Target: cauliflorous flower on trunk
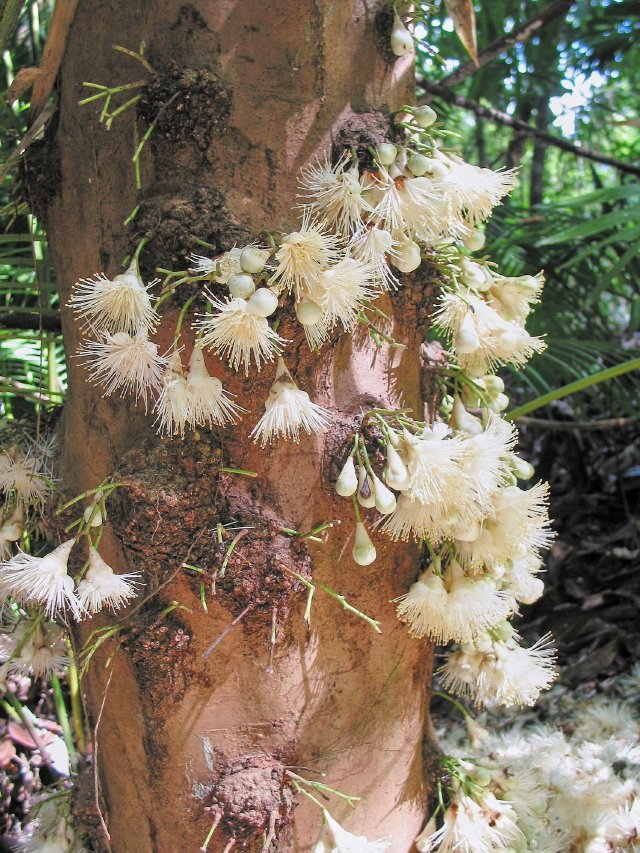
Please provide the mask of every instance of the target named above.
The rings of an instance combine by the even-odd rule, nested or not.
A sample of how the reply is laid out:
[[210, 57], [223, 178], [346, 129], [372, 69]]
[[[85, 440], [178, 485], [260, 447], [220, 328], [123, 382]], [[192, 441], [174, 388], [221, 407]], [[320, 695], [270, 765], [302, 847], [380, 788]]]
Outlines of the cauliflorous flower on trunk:
[[522, 326], [515, 322], [507, 322], [484, 300], [469, 292], [463, 296], [452, 293], [444, 293], [440, 300], [440, 305], [435, 317], [436, 323], [451, 336], [456, 356], [461, 367], [477, 374], [489, 373], [501, 364], [511, 363], [518, 367], [524, 365], [532, 355], [545, 349], [545, 343], [540, 338], [531, 336]]
[[456, 155], [446, 155], [438, 150], [436, 157], [448, 167], [448, 172], [440, 179], [439, 183], [446, 203], [456, 216], [468, 219], [471, 224], [475, 225], [489, 217], [493, 209], [515, 186], [517, 175], [515, 170], [494, 171], [487, 168], [482, 168], [469, 164]]
[[493, 276], [490, 289], [491, 305], [504, 320], [524, 322], [531, 311], [531, 306], [539, 302], [545, 279], [542, 271], [535, 276], [527, 275], [516, 277]]
[[312, 853], [382, 853], [389, 849], [391, 842], [385, 838], [374, 841], [370, 841], [364, 836], [357, 836], [347, 831], [331, 816], [327, 810], [322, 809], [323, 822], [319, 838], [313, 848]]
[[363, 214], [371, 212], [372, 209], [362, 194], [365, 187], [360, 179], [357, 163], [348, 169], [344, 168], [351, 158], [346, 152], [332, 168], [328, 156], [324, 160], [311, 165], [302, 171], [299, 183], [304, 195], [308, 200], [308, 206], [319, 218], [322, 224], [346, 237], [353, 233], [362, 223]]
[[490, 414], [483, 431], [468, 437], [464, 442], [464, 454], [461, 459], [461, 464], [463, 475], [476, 499], [484, 505], [500, 486], [505, 484], [508, 473], [508, 455], [517, 442], [517, 432], [513, 424], [493, 414]]
[[555, 665], [556, 652], [551, 643], [551, 635], [546, 635], [529, 648], [520, 647], [515, 637], [502, 641], [487, 638], [485, 642], [476, 641], [477, 649], [465, 649], [447, 654], [445, 663], [438, 673], [445, 689], [472, 697], [478, 706], [493, 702], [507, 707], [533, 705], [541, 691], [548, 688], [557, 676]]
[[377, 290], [373, 282], [374, 272], [367, 264], [350, 257], [345, 257], [336, 264], [321, 273], [318, 280], [317, 299], [323, 311], [323, 321], [329, 329], [339, 321], [347, 332], [354, 327], [364, 304], [376, 296]]
[[286, 343], [270, 326], [267, 319], [251, 312], [246, 301], [240, 298], [233, 298], [222, 301], [208, 293], [209, 301], [213, 308], [217, 309], [217, 313], [204, 315], [195, 325], [201, 333], [199, 341], [202, 346], [212, 348], [218, 353], [229, 360], [230, 365], [237, 371], [242, 365], [247, 376], [252, 358], [259, 371], [265, 361], [273, 361], [275, 356], [280, 354], [282, 346]]
[[242, 271], [240, 264], [240, 256], [243, 250], [239, 247], [235, 247], [217, 258], [210, 259], [205, 256], [195, 254], [191, 255], [189, 259], [192, 265], [190, 272], [200, 276], [205, 276], [221, 284], [227, 284], [228, 280], [234, 275], [240, 274]]
[[317, 290], [318, 280], [322, 270], [338, 260], [340, 254], [337, 243], [337, 238], [323, 230], [320, 224], [312, 220], [310, 210], [306, 208], [300, 229], [283, 237], [281, 244], [275, 255], [278, 265], [271, 279], [277, 286], [279, 291], [293, 292], [297, 299], [307, 296], [313, 299]]
[[262, 448], [278, 436], [298, 442], [300, 438], [301, 428], [308, 434], [325, 432], [329, 424], [330, 412], [310, 400], [308, 393], [299, 389], [285, 365], [283, 359], [279, 356], [275, 380], [265, 403], [265, 412], [251, 432], [255, 442], [260, 440]]
[[68, 304], [94, 332], [125, 332], [134, 335], [142, 330], [151, 328], [156, 323], [158, 318], [151, 301], [148, 291], [157, 281], [144, 285], [138, 271], [137, 262], [135, 258], [125, 273], [116, 275], [112, 280], [101, 274], [91, 279], [83, 279], [76, 283]]
[[[458, 789], [452, 802], [444, 812], [442, 826], [426, 835], [424, 831], [416, 840], [416, 848], [422, 853], [433, 851], [440, 853], [489, 853], [510, 848], [512, 843], [523, 836], [517, 825], [517, 817], [509, 804], [500, 801], [490, 792], [476, 792], [475, 798]], [[430, 825], [429, 830], [434, 828]]]
[[443, 423], [436, 423], [432, 428], [426, 427], [421, 436], [416, 436], [405, 430], [403, 443], [406, 449], [407, 466], [410, 477], [410, 484], [406, 492], [409, 497], [425, 504], [440, 502], [444, 494], [453, 490], [461, 484], [461, 470], [460, 461], [464, 454], [465, 447], [461, 439], [456, 436], [451, 437], [449, 428]]
[[130, 573], [116, 574], [110, 566], [104, 561], [95, 548], [89, 547], [89, 565], [86, 574], [78, 585], [76, 592], [83, 608], [90, 614], [94, 614], [107, 606], [113, 611], [125, 605], [129, 600], [137, 595], [135, 587], [139, 585], [140, 574], [136, 572]]
[[26, 505], [33, 504], [42, 504], [51, 490], [51, 477], [43, 468], [41, 458], [32, 451], [21, 451], [17, 445], [0, 454], [0, 490], [9, 495], [15, 495], [17, 499]]
[[67, 608], [76, 619], [82, 615], [83, 608], [74, 592], [74, 580], [69, 575], [67, 569], [68, 557], [75, 542], [72, 538], [44, 557], [36, 557], [20, 551], [9, 560], [0, 566], [0, 589], [24, 603], [43, 605], [47, 615], [51, 618], [59, 614], [64, 614]]
[[175, 351], [170, 356], [162, 377], [162, 388], [155, 405], [154, 410], [157, 415], [155, 423], [158, 433], [172, 436], [178, 433], [183, 439], [188, 416], [187, 383], [184, 376], [179, 352]]
[[167, 364], [167, 358], [159, 355], [157, 345], [148, 340], [146, 330], [132, 336], [126, 332], [103, 333], [103, 341], [86, 341], [76, 354], [79, 358], [83, 359], [93, 381], [103, 386], [107, 396], [119, 390], [121, 396], [131, 392], [136, 398], [144, 401], [146, 411], [150, 395], [160, 390], [164, 368]]
[[411, 636], [418, 638], [427, 636], [440, 645], [450, 641], [465, 642], [487, 629], [500, 623], [514, 610], [515, 604], [513, 597], [506, 592], [497, 590], [488, 579], [467, 577], [456, 560], [451, 560], [443, 579], [435, 575], [432, 568], [425, 572], [402, 599], [396, 611], [401, 621], [408, 623]]
[[[63, 631], [54, 622], [41, 622], [35, 627], [31, 619], [21, 619], [3, 627], [0, 637], [0, 659], [7, 661], [7, 670], [11, 673], [31, 675], [37, 678], [45, 678], [64, 669], [68, 663], [67, 648]], [[20, 644], [22, 649], [9, 661]]]
[[355, 234], [349, 244], [349, 249], [353, 257], [368, 265], [372, 270], [376, 281], [385, 289], [396, 289], [400, 284], [388, 264], [388, 258], [398, 258], [396, 249], [398, 245], [390, 233], [369, 223]]
[[228, 423], [235, 423], [246, 410], [235, 403], [224, 389], [221, 381], [217, 378], [210, 375], [205, 364], [202, 347], [196, 342], [189, 363], [189, 371], [186, 388], [189, 415], [188, 420], [194, 425], [206, 424], [210, 428], [214, 425], [222, 425]]
[[20, 540], [22, 536], [24, 528], [24, 511], [21, 503], [13, 509], [12, 513], [3, 519], [0, 513], [0, 560], [4, 560], [10, 556], [12, 552], [14, 543]]
[[499, 490], [491, 497], [492, 509], [477, 536], [461, 538], [456, 543], [459, 558], [462, 564], [475, 569], [503, 564], [508, 560], [522, 559], [529, 551], [536, 555], [539, 551], [550, 546], [553, 536], [549, 528], [547, 505], [549, 488], [547, 484], [542, 482], [525, 491], [513, 485]]

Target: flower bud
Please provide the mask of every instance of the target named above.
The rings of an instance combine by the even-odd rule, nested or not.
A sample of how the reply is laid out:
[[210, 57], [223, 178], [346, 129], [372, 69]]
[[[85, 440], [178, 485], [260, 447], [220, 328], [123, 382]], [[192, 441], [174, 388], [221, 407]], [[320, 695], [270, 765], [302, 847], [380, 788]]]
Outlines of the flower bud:
[[533, 465], [527, 461], [513, 454], [510, 459], [510, 466], [513, 473], [517, 479], [524, 480], [528, 480], [532, 478], [535, 472]]
[[485, 285], [485, 277], [481, 266], [475, 262], [463, 257], [461, 263], [462, 277], [464, 284], [471, 288], [480, 289]]
[[414, 153], [408, 160], [407, 166], [414, 176], [422, 176], [429, 170], [430, 159], [424, 155], [419, 153]]
[[414, 45], [412, 36], [402, 21], [400, 17], [396, 14], [394, 18], [393, 26], [391, 36], [391, 48], [394, 55], [400, 57], [412, 51]]
[[244, 273], [232, 275], [228, 281], [228, 286], [231, 297], [240, 298], [246, 299], [254, 293], [255, 289], [255, 285], [253, 279], [250, 275]]
[[358, 480], [353, 457], [349, 456], [344, 465], [336, 481], [335, 488], [337, 494], [343, 497], [349, 497], [356, 493], [358, 486]]
[[387, 515], [392, 513], [396, 507], [396, 498], [392, 491], [388, 488], [384, 484], [378, 477], [373, 476], [373, 490], [375, 498], [375, 508], [383, 515]]
[[389, 443], [386, 448], [386, 454], [387, 462], [383, 474], [384, 479], [388, 486], [399, 491], [408, 488], [410, 481], [408, 470], [396, 449]]
[[476, 766], [472, 772], [472, 776], [474, 783], [481, 787], [486, 787], [490, 785], [492, 780], [492, 774], [486, 767]]
[[489, 408], [494, 412], [499, 413], [506, 410], [509, 405], [509, 399], [507, 395], [500, 393], [489, 403]]
[[478, 251], [484, 248], [486, 240], [484, 233], [477, 229], [473, 229], [468, 234], [463, 237], [463, 243], [468, 250], [473, 252]]
[[246, 273], [253, 274], [259, 273], [263, 270], [269, 254], [268, 250], [262, 249], [252, 246], [248, 246], [243, 249], [240, 255], [239, 261], [241, 269]]
[[262, 287], [256, 290], [250, 297], [247, 304], [249, 312], [260, 317], [266, 318], [275, 312], [278, 306], [278, 297], [270, 288]]
[[489, 374], [481, 378], [483, 382], [488, 394], [493, 397], [504, 392], [504, 381], [498, 376]]
[[505, 620], [498, 625], [494, 629], [502, 641], [507, 642], [513, 635], [513, 626], [509, 622]]
[[480, 340], [476, 330], [472, 315], [469, 311], [463, 320], [457, 333], [454, 335], [453, 342], [454, 347], [457, 352], [463, 354], [471, 354], [477, 351], [480, 346]]
[[453, 428], [464, 431], [472, 435], [476, 435], [484, 431], [481, 421], [466, 410], [459, 396], [455, 394], [450, 424]]
[[357, 497], [358, 503], [365, 508], [372, 508], [375, 504], [375, 496], [373, 490], [373, 483], [364, 466], [359, 467], [359, 481]]
[[418, 126], [425, 129], [434, 124], [437, 119], [437, 114], [429, 105], [424, 105], [414, 110], [414, 119]]
[[397, 147], [391, 143], [381, 143], [376, 146], [376, 155], [380, 164], [384, 166], [389, 166], [394, 163], [398, 152]]
[[367, 566], [376, 560], [376, 550], [370, 538], [363, 522], [359, 521], [356, 524], [355, 539], [352, 554], [354, 561], [361, 566]]
[[312, 325], [321, 321], [323, 316], [323, 311], [320, 305], [314, 301], [304, 298], [295, 304], [296, 315], [300, 323], [304, 325]]
[[423, 830], [414, 840], [414, 846], [419, 853], [429, 853], [433, 848], [433, 841], [432, 837], [437, 830], [437, 824], [435, 816], [430, 818]]

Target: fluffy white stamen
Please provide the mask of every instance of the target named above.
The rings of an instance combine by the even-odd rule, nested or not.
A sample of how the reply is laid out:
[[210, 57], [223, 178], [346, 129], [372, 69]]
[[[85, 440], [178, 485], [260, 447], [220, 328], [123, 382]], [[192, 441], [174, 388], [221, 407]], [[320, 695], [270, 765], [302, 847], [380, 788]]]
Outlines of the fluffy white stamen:
[[95, 548], [89, 547], [89, 565], [86, 575], [78, 585], [76, 592], [83, 608], [91, 614], [95, 614], [106, 606], [114, 611], [125, 605], [129, 600], [137, 595], [136, 588], [139, 584], [140, 574], [136, 572], [117, 575], [110, 566], [104, 561]]
[[123, 331], [133, 335], [142, 330], [152, 328], [158, 319], [148, 292], [158, 281], [157, 279], [144, 286], [138, 270], [135, 258], [125, 273], [117, 275], [111, 280], [102, 274], [97, 275], [94, 279], [83, 279], [76, 283], [68, 304], [84, 320], [86, 325], [98, 333]]
[[[12, 673], [28, 675], [38, 678], [47, 678], [53, 673], [60, 673], [68, 664], [67, 649], [64, 634], [56, 624], [51, 622], [42, 622], [34, 627], [33, 622], [25, 619], [3, 627], [0, 637], [0, 659], [8, 661], [8, 671]], [[19, 653], [9, 660], [21, 642], [22, 647]]]
[[104, 332], [102, 342], [87, 340], [75, 355], [84, 360], [84, 365], [89, 371], [92, 381], [103, 386], [108, 396], [119, 390], [121, 397], [130, 392], [138, 399], [143, 399], [146, 411], [149, 398], [152, 393], [160, 390], [163, 371], [167, 363], [167, 359], [159, 355], [157, 345], [149, 341], [145, 331], [133, 336], [125, 332], [117, 332], [113, 334]]
[[344, 169], [351, 156], [346, 152], [335, 166], [331, 166], [328, 156], [324, 160], [311, 165], [302, 171], [299, 183], [304, 195], [309, 199], [308, 205], [324, 225], [344, 236], [349, 236], [361, 225], [363, 214], [371, 212], [371, 207], [362, 195], [365, 188], [359, 177], [357, 165], [349, 169]]
[[330, 329], [339, 321], [345, 330], [351, 330], [357, 322], [360, 311], [365, 303], [375, 297], [377, 291], [373, 282], [373, 270], [362, 262], [350, 257], [346, 257], [320, 274], [318, 284], [319, 303], [323, 310], [323, 321]]
[[202, 346], [195, 344], [189, 363], [189, 372], [186, 386], [189, 422], [195, 425], [207, 424], [210, 428], [214, 425], [222, 425], [228, 423], [235, 423], [246, 410], [235, 403], [224, 389], [221, 381], [217, 378], [210, 375], [205, 365]]
[[265, 412], [251, 432], [255, 442], [260, 440], [262, 448], [276, 437], [281, 437], [298, 442], [300, 438], [301, 428], [308, 434], [325, 432], [329, 424], [330, 414], [327, 410], [312, 402], [306, 392], [299, 389], [286, 367], [282, 358], [278, 358], [276, 377], [265, 404]]
[[202, 333], [200, 340], [202, 346], [212, 348], [221, 355], [228, 358], [230, 365], [237, 371], [242, 365], [247, 376], [252, 357], [258, 371], [264, 362], [271, 361], [281, 352], [281, 348], [286, 342], [276, 334], [270, 326], [267, 319], [250, 312], [245, 299], [233, 298], [223, 301], [207, 293], [210, 304], [218, 313], [204, 315], [194, 324]]
[[75, 540], [71, 539], [64, 543], [44, 557], [36, 557], [20, 551], [9, 560], [0, 566], [0, 588], [21, 601], [32, 604], [42, 604], [48, 617], [64, 613], [67, 607], [75, 618], [79, 618], [84, 610], [74, 592], [74, 582], [67, 572], [67, 562]]
[[183, 438], [189, 413], [188, 409], [187, 384], [183, 373], [180, 354], [175, 351], [170, 357], [162, 378], [162, 388], [155, 405], [154, 410], [157, 415], [155, 423], [158, 433], [170, 435], [178, 434]]
[[316, 222], [312, 221], [310, 209], [306, 209], [300, 229], [285, 236], [275, 256], [278, 265], [271, 279], [281, 291], [293, 292], [297, 299], [306, 296], [313, 299], [317, 291], [319, 277], [322, 270], [336, 261], [339, 256], [337, 238], [327, 232]]

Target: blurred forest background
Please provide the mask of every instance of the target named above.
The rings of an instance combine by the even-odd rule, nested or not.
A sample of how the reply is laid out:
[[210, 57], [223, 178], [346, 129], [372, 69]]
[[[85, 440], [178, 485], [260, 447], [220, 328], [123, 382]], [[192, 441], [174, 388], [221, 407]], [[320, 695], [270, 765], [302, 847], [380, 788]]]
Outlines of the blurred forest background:
[[[525, 369], [506, 378], [523, 443], [541, 478], [550, 478], [558, 537], [548, 560], [547, 594], [527, 615], [524, 630], [553, 631], [557, 637], [564, 688], [606, 690], [610, 679], [640, 657], [640, 628], [636, 625], [640, 600], [639, 542], [640, 452], [637, 410], [639, 383], [637, 370], [640, 339], [640, 145], [638, 102], [640, 2], [632, 0], [481, 0], [475, 3], [479, 68], [470, 61], [441, 0], [425, 11], [425, 21], [417, 26], [417, 98], [432, 105], [448, 127], [460, 133], [459, 146], [466, 160], [493, 168], [519, 166], [520, 183], [510, 199], [495, 210], [488, 227], [487, 251], [505, 276], [546, 271], [544, 298], [527, 325], [532, 334], [546, 333], [548, 351], [533, 358]], [[57, 300], [46, 238], [21, 179], [46, 124], [55, 121], [55, 110], [44, 110], [36, 127], [29, 128], [29, 92], [17, 97], [14, 79], [20, 70], [40, 65], [54, 3], [50, 0], [4, 0], [0, 5], [1, 82], [0, 130], [0, 442], [6, 429], [52, 419], [65, 396], [65, 367]], [[8, 729], [13, 713], [2, 699], [0, 742], [0, 771], [4, 770], [0, 807], [0, 835], [26, 807], [35, 787], [37, 752]], [[67, 723], [61, 690], [25, 679], [17, 699], [63, 731]], [[573, 382], [589, 387], [543, 406], [529, 402]], [[611, 367], [614, 377], [591, 385], [591, 379]], [[16, 755], [25, 758], [15, 773]]]

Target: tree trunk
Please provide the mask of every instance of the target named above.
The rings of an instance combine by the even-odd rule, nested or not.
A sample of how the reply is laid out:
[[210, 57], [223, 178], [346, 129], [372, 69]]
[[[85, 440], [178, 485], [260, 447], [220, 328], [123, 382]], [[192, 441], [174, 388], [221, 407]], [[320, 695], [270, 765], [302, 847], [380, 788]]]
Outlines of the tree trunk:
[[[349, 502], [336, 497], [332, 485], [360, 413], [376, 405], [405, 405], [422, 412], [418, 353], [431, 298], [431, 285], [416, 273], [381, 307], [391, 315], [391, 332], [408, 346], [402, 350], [377, 349], [365, 334], [345, 335], [311, 355], [288, 309], [281, 309], [279, 334], [290, 340], [284, 356], [298, 384], [335, 414], [329, 434], [260, 450], [249, 438], [275, 375], [272, 364], [246, 379], [212, 358], [210, 364], [249, 411], [239, 426], [215, 435], [203, 429], [185, 439], [158, 439], [142, 406], [101, 393], [73, 357], [81, 332], [68, 307], [62, 312], [69, 367], [69, 393], [63, 420], [62, 489], [70, 498], [115, 473], [124, 483], [114, 494], [100, 553], [114, 568], [141, 571], [149, 600], [126, 621], [110, 668], [104, 667], [116, 644], [104, 644], [83, 680], [91, 726], [99, 722], [95, 747], [103, 812], [115, 853], [197, 851], [218, 808], [225, 813], [208, 850], [220, 852], [233, 837], [239, 849], [259, 850], [271, 816], [277, 832], [269, 850], [309, 851], [320, 827], [320, 812], [306, 800], [295, 807], [285, 767], [362, 798], [354, 812], [336, 799], [329, 808], [352, 832], [391, 837], [393, 853], [409, 851], [426, 815], [429, 748], [422, 745], [432, 656], [428, 644], [412, 640], [395, 616], [392, 599], [405, 592], [420, 571], [417, 547], [394, 545], [373, 532], [379, 559], [366, 569], [352, 562], [353, 516]], [[413, 63], [388, 56], [388, 23], [377, 2], [332, 3], [316, 0], [261, 2], [147, 0], [137, 3], [84, 0], [79, 6], [61, 71], [59, 124], [44, 154], [29, 154], [30, 188], [46, 221], [63, 307], [75, 281], [101, 270], [112, 276], [144, 235], [149, 237], [139, 260], [148, 280], [157, 266], [185, 269], [187, 256], [205, 240], [220, 250], [296, 226], [296, 179], [299, 169], [334, 143], [367, 145], [389, 135], [389, 114], [413, 97]], [[106, 132], [93, 105], [78, 107], [83, 81], [116, 84], [149, 77], [142, 65], [112, 48], [113, 42], [136, 50], [143, 40], [155, 73], [142, 93], [137, 119], [131, 109]], [[381, 635], [319, 590], [313, 600], [311, 630], [301, 621], [307, 593], [290, 571], [320, 579], [363, 612], [381, 621]], [[134, 123], [143, 131], [157, 117], [156, 127], [142, 154], [142, 192], [136, 193], [133, 170]], [[322, 521], [336, 521], [324, 544], [297, 541], [281, 532], [284, 527], [306, 532]], [[233, 523], [244, 530], [212, 595], [211, 584], [237, 531], [226, 532], [218, 545], [215, 525]], [[168, 348], [185, 294], [166, 306], [158, 339]], [[207, 658], [202, 655], [222, 630], [249, 609]], [[256, 478], [217, 472], [221, 464], [254, 471]], [[82, 625], [82, 639], [109, 620], [100, 616]], [[185, 365], [194, 338], [186, 323]], [[129, 226], [122, 224], [138, 203], [141, 211]], [[183, 562], [203, 568], [204, 575], [180, 568]], [[207, 611], [199, 600], [203, 577]]]

